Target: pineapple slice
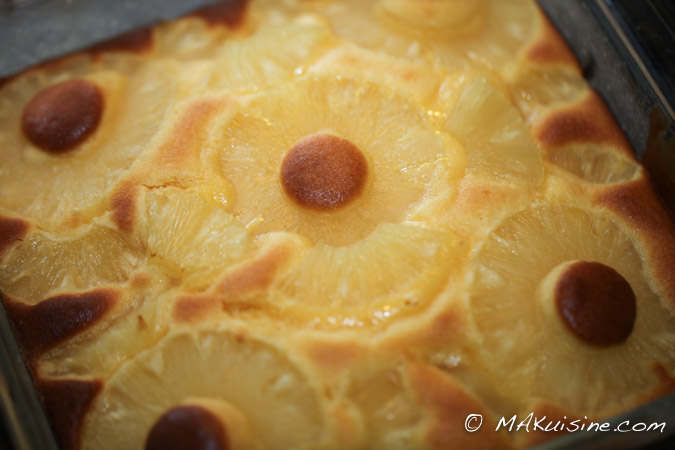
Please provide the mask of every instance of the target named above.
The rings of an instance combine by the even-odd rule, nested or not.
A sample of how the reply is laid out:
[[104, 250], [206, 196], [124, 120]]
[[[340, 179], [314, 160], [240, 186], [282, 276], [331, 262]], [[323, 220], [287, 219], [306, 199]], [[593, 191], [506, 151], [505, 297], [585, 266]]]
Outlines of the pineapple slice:
[[176, 21], [159, 24], [154, 30], [155, 52], [158, 57], [174, 58], [184, 61], [210, 58], [231, 32], [225, 27], [211, 27], [203, 20], [197, 17], [186, 17]]
[[228, 265], [241, 259], [252, 246], [249, 233], [215, 202], [206, 200], [196, 193], [176, 188], [150, 189], [144, 193], [141, 209], [139, 231], [141, 239], [150, 257], [150, 262], [158, 265], [168, 274], [176, 278], [196, 278], [200, 280], [211, 278]]
[[363, 416], [367, 436], [368, 448], [375, 449], [403, 449], [415, 447], [416, 431], [423, 419], [423, 413], [410, 390], [406, 370], [397, 367], [360, 377], [353, 377], [348, 393], [349, 397], [357, 405]]
[[315, 245], [301, 261], [285, 274], [271, 290], [270, 300], [278, 307], [316, 325], [332, 325], [359, 326], [366, 322], [376, 324], [396, 315], [416, 310], [436, 295], [447, 281], [449, 271], [452, 266], [452, 250], [458, 245], [449, 233], [429, 230], [410, 224], [385, 224], [380, 225], [367, 237], [349, 246], [335, 247], [324, 244]]
[[534, 397], [543, 398], [581, 415], [607, 415], [629, 407], [633, 395], [654, 389], [656, 381], [652, 365], [658, 363], [671, 373], [675, 370], [675, 314], [653, 290], [645, 276], [646, 269], [640, 253], [630, 235], [609, 218], [577, 208], [559, 205], [538, 205], [520, 212], [504, 221], [477, 251], [471, 290], [471, 310], [481, 336], [480, 350], [487, 366], [492, 368], [504, 391], [519, 400]]
[[44, 298], [58, 293], [84, 290], [111, 284], [120, 284], [126, 282], [143, 261], [143, 254], [117, 231], [102, 225], [93, 224], [81, 228], [65, 236], [56, 236], [40, 230], [34, 230], [26, 236], [6, 254], [0, 263], [0, 289], [5, 293], [26, 303], [35, 304]]
[[[172, 96], [174, 65], [164, 61], [149, 61], [139, 66], [140, 60], [130, 57], [125, 60], [104, 56], [92, 62], [84, 55], [58, 65], [32, 71], [0, 89], [0, 150], [3, 162], [0, 171], [1, 206], [41, 222], [60, 223], [69, 219], [77, 224], [84, 219], [101, 212], [103, 196], [108, 189], [147, 147], [148, 143], [157, 131]], [[26, 105], [25, 110], [15, 106]]]
[[208, 85], [213, 89], [241, 92], [257, 91], [279, 82], [286, 81], [303, 72], [306, 65], [310, 64], [315, 57], [332, 46], [334, 38], [329, 29], [321, 21], [310, 20], [301, 20], [294, 23], [261, 28], [257, 33], [247, 38], [227, 40], [219, 50], [215, 57], [215, 64]]
[[341, 37], [360, 46], [378, 53], [383, 52], [396, 57], [424, 60], [429, 55], [430, 51], [424, 41], [413, 36], [397, 33], [390, 29], [379, 13], [378, 2], [374, 1], [367, 2], [352, 0], [343, 2], [333, 1], [317, 2], [316, 6], [320, 11], [330, 22], [335, 32]]
[[[212, 415], [227, 433], [237, 433], [243, 422], [257, 436], [266, 448], [316, 448], [321, 445], [327, 420], [315, 389], [296, 365], [285, 356], [283, 352], [266, 342], [241, 333], [235, 334], [222, 328], [174, 332], [163, 339], [158, 345], [125, 364], [107, 381], [103, 390], [96, 398], [83, 426], [82, 449], [142, 448], [147, 439], [154, 441], [162, 422], [178, 407], [196, 404]], [[181, 421], [187, 433], [200, 424], [192, 421]]]
[[505, 69], [516, 61], [520, 54], [536, 36], [538, 13], [535, 3], [525, 0], [506, 1], [498, 0], [382, 0], [371, 2], [354, 0], [347, 2], [320, 2], [319, 7], [332, 23], [336, 32], [345, 38], [367, 48], [405, 58], [427, 58], [445, 67], [459, 69], [476, 64], [495, 70]]
[[516, 73], [509, 84], [509, 88], [515, 103], [529, 124], [534, 123], [552, 109], [561, 105], [570, 104], [580, 101], [586, 96], [589, 90], [589, 86], [579, 71], [573, 68], [554, 67], [529, 67]]
[[485, 77], [479, 77], [466, 87], [460, 98], [455, 110], [446, 123], [446, 129], [459, 140], [467, 151], [468, 168], [497, 177], [537, 185], [543, 180], [543, 164], [540, 150], [532, 138], [517, 109], [513, 106], [502, 92], [492, 87]]
[[609, 184], [629, 181], [641, 172], [639, 164], [619, 152], [615, 148], [594, 144], [583, 144], [575, 143], [559, 147], [555, 147], [548, 150], [548, 159], [558, 167], [588, 182], [599, 184]]
[[162, 309], [166, 296], [171, 296], [171, 282], [164, 274], [150, 270], [137, 271], [133, 278], [119, 291], [121, 295], [116, 301], [113, 311], [105, 319], [83, 332], [68, 339], [41, 355], [38, 362], [40, 376], [59, 377], [108, 377], [123, 363], [142, 351], [154, 345], [166, 331], [166, 324], [162, 316]]
[[[429, 70], [427, 64], [394, 58], [386, 54], [376, 53], [351, 44], [345, 44], [336, 47], [327, 52], [312, 65], [308, 69], [308, 73], [325, 77], [338, 76], [366, 81], [390, 87], [404, 97], [423, 104], [427, 104], [434, 101], [437, 96], [443, 78], [441, 74]], [[436, 111], [428, 110], [428, 114], [433, 115]]]
[[424, 111], [395, 94], [375, 85], [347, 80], [306, 78], [286, 85], [270, 92], [248, 98], [240, 112], [217, 128], [224, 130], [209, 145], [221, 149], [221, 170], [235, 188], [234, 217], [256, 235], [282, 230], [296, 232], [318, 243], [335, 246], [350, 245], [369, 235], [381, 223], [397, 223], [406, 219], [434, 198], [451, 194], [464, 171], [464, 156], [460, 145], [447, 135], [433, 129]]

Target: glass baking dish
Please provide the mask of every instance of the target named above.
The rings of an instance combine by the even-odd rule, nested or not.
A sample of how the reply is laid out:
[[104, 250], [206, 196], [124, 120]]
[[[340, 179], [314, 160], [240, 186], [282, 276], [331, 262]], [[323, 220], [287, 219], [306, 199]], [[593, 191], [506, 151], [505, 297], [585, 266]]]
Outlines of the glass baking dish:
[[[638, 157], [647, 168], [658, 191], [671, 213], [675, 215], [675, 103], [673, 78], [675, 57], [667, 53], [675, 51], [675, 32], [670, 24], [675, 24], [675, 7], [669, 0], [640, 2], [605, 0], [538, 0], [542, 8], [566, 39], [577, 56], [588, 80], [605, 100], [629, 139]], [[163, 0], [120, 2], [113, 0], [84, 1], [2, 0], [0, 4], [0, 41], [6, 44], [0, 64], [0, 79], [44, 60], [59, 56], [132, 29], [172, 18], [214, 1], [196, 0]], [[5, 432], [0, 434], [0, 447], [27, 450], [58, 448], [30, 376], [14, 338], [0, 301], [0, 413], [5, 425]], [[608, 421], [612, 430], [626, 421], [633, 423], [667, 422], [664, 430], [651, 432], [577, 432], [541, 445], [539, 449], [588, 448], [672, 448], [675, 443], [675, 393]], [[647, 26], [653, 34], [666, 40], [654, 45], [642, 31]], [[45, 18], [60, 17], [48, 27]], [[634, 17], [639, 9], [641, 17]]]

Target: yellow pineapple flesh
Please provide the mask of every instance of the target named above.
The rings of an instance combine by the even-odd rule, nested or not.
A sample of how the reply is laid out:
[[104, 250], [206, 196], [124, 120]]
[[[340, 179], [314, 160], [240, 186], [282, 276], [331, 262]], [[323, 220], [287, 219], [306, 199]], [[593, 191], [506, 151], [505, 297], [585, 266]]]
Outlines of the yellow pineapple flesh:
[[[221, 170], [235, 188], [234, 218], [256, 235], [283, 230], [299, 233], [315, 242], [338, 246], [351, 244], [367, 236], [381, 223], [396, 223], [406, 219], [425, 196], [433, 196], [434, 184], [440, 191], [449, 192], [464, 170], [463, 153], [460, 146], [450, 138], [434, 131], [422, 111], [395, 94], [374, 85], [344, 80], [308, 78], [286, 85], [264, 95], [251, 97], [240, 112], [221, 126], [223, 133], [211, 144], [221, 148]], [[300, 208], [285, 193], [280, 178], [280, 170], [285, 156], [301, 139], [318, 134], [333, 135], [350, 142], [362, 152], [367, 162], [368, 180], [363, 193], [345, 208], [325, 213]]]
[[408, 390], [408, 381], [404, 370], [397, 368], [391, 368], [362, 378], [355, 377], [349, 391], [349, 396], [358, 405], [364, 416], [364, 422], [369, 447], [375, 449], [401, 449], [410, 448], [413, 442], [410, 435], [412, 430], [419, 426], [422, 420], [422, 415], [416, 406], [414, 397]]
[[3, 292], [26, 303], [34, 304], [51, 295], [79, 291], [112, 284], [121, 284], [127, 282], [137, 268], [143, 263], [145, 255], [120, 233], [116, 230], [102, 225], [90, 225], [74, 231], [65, 236], [58, 236], [39, 230], [32, 231], [8, 252], [0, 263], [0, 282], [3, 287]]
[[502, 92], [492, 87], [485, 77], [479, 77], [467, 86], [463, 92], [454, 111], [446, 123], [446, 129], [463, 144], [466, 150], [468, 169], [479, 171], [494, 177], [536, 185], [543, 180], [543, 165], [540, 149], [534, 141], [519, 112]]
[[[529, 397], [537, 397], [551, 401], [579, 414], [596, 415], [613, 413], [630, 403], [631, 394], [649, 391], [656, 381], [651, 362], [657, 361], [671, 372], [675, 366], [675, 316], [661, 302], [645, 277], [642, 256], [632, 237], [610, 218], [578, 208], [559, 205], [540, 205], [520, 212], [507, 219], [493, 231], [479, 250], [474, 264], [470, 303], [473, 316], [481, 335], [481, 354], [506, 394], [520, 400]], [[607, 346], [591, 345], [570, 331], [561, 316], [551, 314], [546, 292], [549, 274], [554, 273], [560, 265], [577, 261], [599, 263], [612, 269], [625, 279], [634, 293], [637, 313], [632, 331], [625, 341]]]
[[226, 40], [215, 56], [216, 60], [209, 81], [209, 86], [214, 89], [237, 92], [250, 92], [259, 90], [290, 79], [302, 73], [316, 56], [333, 45], [333, 37], [328, 28], [320, 22], [309, 21], [263, 28], [246, 40], [234, 39]]
[[553, 108], [573, 103], [582, 99], [587, 93], [589, 88], [581, 74], [575, 69], [553, 67], [530, 67], [520, 70], [510, 77], [509, 89], [518, 108], [526, 119], [528, 124], [535, 122], [541, 115]]
[[205, 21], [195, 17], [187, 17], [175, 22], [163, 23], [154, 29], [155, 55], [162, 58], [174, 58], [185, 61], [201, 59], [209, 59], [226, 38], [231, 34], [225, 27], [209, 27]]
[[574, 143], [559, 147], [555, 147], [548, 150], [548, 159], [557, 166], [570, 173], [588, 182], [599, 184], [609, 184], [630, 181], [641, 171], [638, 163], [619, 153], [613, 148], [596, 144], [586, 144]]
[[270, 301], [284, 311], [292, 312], [315, 325], [332, 325], [357, 326], [382, 322], [396, 315], [418, 310], [438, 293], [446, 281], [456, 252], [457, 241], [450, 233], [430, 230], [406, 223], [379, 225], [369, 236], [349, 246], [335, 247], [320, 243], [309, 250], [302, 260], [286, 273], [271, 290]]
[[149, 262], [160, 266], [164, 272], [178, 279], [208, 280], [228, 265], [241, 259], [252, 247], [250, 236], [243, 226], [236, 223], [230, 214], [224, 211], [219, 204], [212, 200], [205, 199], [198, 193], [176, 188], [151, 189], [144, 193], [140, 223], [140, 237], [150, 257]]
[[[117, 371], [107, 382], [102, 392], [95, 400], [85, 422], [82, 442], [83, 448], [141, 448], [153, 425], [162, 414], [174, 407], [196, 398], [219, 402], [240, 413], [257, 436], [267, 448], [309, 448], [318, 446], [324, 438], [325, 415], [317, 394], [306, 376], [280, 350], [265, 342], [246, 335], [238, 336], [223, 329], [204, 329], [191, 332], [181, 331], [171, 333], [152, 349], [141, 354]], [[237, 423], [223, 423], [225, 429]]]
[[166, 323], [162, 319], [163, 294], [172, 287], [171, 281], [162, 274], [154, 271], [143, 271], [136, 275], [134, 279], [122, 286], [124, 293], [118, 298], [111, 314], [99, 323], [95, 324], [89, 329], [47, 351], [38, 360], [40, 374], [52, 377], [108, 377], [124, 363], [138, 353], [155, 344], [166, 331]]
[[221, 148], [221, 170], [234, 187], [235, 197], [232, 211], [234, 218], [256, 236], [283, 230], [297, 233], [315, 244], [298, 262], [278, 276], [266, 297], [273, 307], [290, 313], [304, 322], [326, 325], [362, 325], [364, 320], [376, 323], [405, 310], [414, 311], [435, 295], [444, 282], [458, 242], [442, 223], [426, 226], [415, 224], [414, 218], [431, 212], [424, 209], [438, 207], [433, 198], [449, 196], [464, 167], [462, 147], [444, 133], [434, 131], [425, 112], [387, 89], [367, 83], [327, 78], [306, 78], [286, 85], [264, 95], [252, 96], [243, 103], [241, 112], [226, 118], [209, 145]]
[[[3, 163], [0, 167], [0, 188], [3, 193], [0, 206], [43, 222], [58, 223], [69, 220], [79, 221], [101, 213], [103, 196], [110, 187], [147, 147], [162, 121], [165, 112], [171, 100], [173, 88], [172, 74], [176, 67], [166, 62], [150, 62], [139, 67], [136, 59], [121, 61], [114, 56], [101, 58], [93, 62], [84, 55], [50, 69], [37, 69], [2, 88], [0, 98], [0, 145]], [[103, 111], [100, 122], [90, 137], [75, 148], [60, 154], [52, 154], [35, 146], [26, 138], [20, 124], [23, 108], [34, 96], [46, 88], [61, 82], [76, 79], [83, 79], [102, 89]]]
[[496, 70], [508, 70], [535, 36], [538, 10], [530, 1], [470, 0], [383, 0], [368, 2], [354, 0], [349, 2], [320, 2], [318, 7], [332, 23], [336, 32], [346, 39], [372, 50], [383, 51], [398, 57], [428, 60], [447, 68], [463, 69], [472, 65], [477, 65]]

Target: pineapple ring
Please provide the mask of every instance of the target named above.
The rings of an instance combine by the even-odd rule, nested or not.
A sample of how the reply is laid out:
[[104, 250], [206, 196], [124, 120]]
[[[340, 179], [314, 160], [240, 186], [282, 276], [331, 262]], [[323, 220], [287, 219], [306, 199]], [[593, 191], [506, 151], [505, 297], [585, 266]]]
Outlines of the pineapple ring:
[[210, 280], [225, 267], [242, 259], [252, 247], [249, 233], [238, 223], [214, 200], [206, 200], [198, 193], [171, 187], [157, 189], [144, 189], [141, 195], [139, 219], [139, 237], [150, 256], [149, 262], [160, 267], [171, 276], [184, 279], [184, 285]]
[[[324, 244], [319, 244], [310, 249], [296, 265], [290, 269], [271, 287], [268, 299], [286, 315], [291, 315], [315, 326], [351, 326], [375, 325], [389, 320], [393, 317], [417, 311], [438, 294], [447, 281], [456, 256], [457, 240], [448, 232], [428, 230], [414, 225], [415, 224], [381, 224], [367, 237], [349, 246], [335, 247]], [[317, 270], [325, 271], [331, 276], [317, 276]]]
[[4, 293], [29, 304], [34, 304], [49, 296], [62, 292], [69, 292], [85, 290], [104, 285], [112, 285], [126, 282], [143, 261], [143, 254], [116, 230], [102, 225], [87, 225], [66, 236], [57, 236], [38, 230], [32, 230], [16, 245], [9, 250], [0, 262], [0, 282]]
[[611, 147], [603, 146], [596, 144], [583, 144], [574, 143], [563, 146], [548, 149], [548, 160], [565, 171], [588, 182], [598, 184], [609, 184], [625, 182], [635, 178], [640, 172], [640, 165], [636, 162], [621, 154]]
[[[212, 146], [221, 149], [220, 163], [223, 174], [234, 186], [236, 199], [231, 213], [255, 235], [281, 230], [295, 232], [315, 242], [336, 246], [350, 245], [366, 237], [381, 223], [399, 223], [410, 218], [419, 206], [431, 197], [452, 193], [464, 172], [464, 158], [462, 146], [445, 134], [434, 130], [424, 112], [397, 95], [375, 85], [347, 80], [305, 78], [262, 94], [249, 97], [235, 117], [226, 117]], [[287, 153], [303, 139], [317, 134], [330, 135], [331, 139], [348, 141], [363, 154], [367, 162], [368, 179], [359, 196], [340, 209], [327, 212], [309, 210], [301, 207], [285, 192], [280, 172]]]
[[[103, 197], [109, 188], [146, 148], [162, 122], [162, 118], [173, 96], [173, 65], [165, 61], [148, 61], [141, 65], [139, 57], [129, 55], [124, 59], [113, 54], [100, 56], [96, 59], [81, 55], [44, 68], [36, 69], [0, 88], [0, 153], [3, 163], [0, 169], [0, 206], [41, 222], [60, 223], [70, 220], [76, 225], [104, 209]], [[69, 98], [70, 113], [66, 114], [62, 107], [64, 94]], [[79, 103], [72, 99], [73, 88], [81, 96]], [[81, 106], [86, 106], [88, 112], [84, 114]], [[83, 85], [89, 93], [84, 95]]]
[[239, 92], [255, 92], [277, 83], [289, 80], [303, 72], [306, 65], [312, 62], [315, 57], [334, 45], [334, 36], [328, 27], [319, 21], [302, 22], [261, 28], [253, 35], [243, 40], [239, 39], [226, 40], [215, 56], [215, 64], [207, 82], [210, 88], [222, 91]]
[[[621, 407], [628, 408], [633, 394], [648, 391], [656, 386], [652, 364], [658, 363], [672, 373], [675, 364], [675, 315], [655, 294], [644, 275], [643, 261], [631, 237], [610, 219], [574, 207], [548, 205], [532, 207], [506, 219], [488, 238], [478, 251], [474, 267], [470, 299], [473, 317], [480, 333], [480, 351], [487, 366], [491, 366], [503, 389], [520, 399], [530, 396], [547, 399], [581, 414], [607, 414]], [[611, 268], [626, 279], [635, 295], [637, 312], [632, 333], [621, 343], [606, 347], [588, 345], [551, 321], [541, 298], [542, 281], [546, 284], [547, 275], [561, 264], [578, 260], [598, 262]]]
[[492, 0], [471, 1], [445, 0], [382, 0], [378, 2], [366, 2], [359, 0], [354, 0], [347, 2], [327, 2], [318, 6], [331, 22], [336, 32], [346, 39], [366, 48], [376, 51], [383, 51], [398, 57], [417, 58], [428, 58], [445, 67], [456, 69], [478, 64], [497, 70], [503, 69], [517, 59], [520, 53], [534, 39], [538, 20], [538, 11], [532, 2], [518, 0], [514, 1]]
[[502, 92], [491, 85], [487, 78], [480, 76], [465, 87], [453, 113], [446, 122], [446, 129], [463, 144], [467, 152], [467, 168], [494, 177], [537, 185], [542, 181], [544, 174], [541, 151], [533, 139], [519, 112]]
[[[268, 93], [251, 97], [234, 117], [228, 117], [213, 147], [221, 149], [221, 169], [234, 188], [236, 197], [232, 212], [235, 219], [255, 235], [263, 235], [281, 230], [294, 232], [316, 243], [297, 263], [275, 279], [266, 298], [270, 303], [304, 322], [326, 325], [359, 325], [365, 321], [377, 323], [404, 311], [413, 311], [435, 295], [446, 280], [456, 240], [440, 223], [429, 224], [429, 229], [420, 227], [411, 220], [426, 207], [436, 208], [434, 200], [450, 196], [464, 171], [463, 152], [460, 145], [443, 133], [435, 132], [426, 114], [397, 95], [375, 85], [347, 80], [307, 78], [288, 84]], [[299, 181], [284, 172], [288, 160], [316, 166], [316, 152], [329, 154], [331, 162], [326, 175]], [[317, 284], [316, 269], [332, 271], [336, 277]], [[318, 208], [308, 208], [304, 203], [317, 196], [321, 198]], [[370, 275], [376, 267], [380, 274], [375, 280]], [[322, 197], [326, 192], [336, 194], [335, 198]], [[339, 171], [341, 176], [333, 176], [332, 171]], [[301, 147], [302, 155], [294, 154]]]
[[384, 20], [391, 21], [390, 25], [394, 27], [400, 27], [399, 31], [416, 35], [431, 35], [442, 38], [450, 38], [471, 33], [475, 33], [482, 23], [482, 14], [480, 0], [380, 0], [377, 5], [378, 11]]
[[534, 124], [554, 108], [579, 102], [588, 92], [589, 88], [585, 80], [576, 68], [552, 67], [545, 66], [543, 67], [528, 67], [518, 70], [514, 75], [510, 76], [509, 89], [514, 102], [525, 118], [528, 124]]
[[82, 442], [83, 449], [130, 448], [141, 448], [152, 427], [163, 414], [178, 405], [190, 404], [197, 397], [202, 405], [215, 402], [216, 406], [208, 409], [218, 411], [223, 404], [227, 406], [225, 417], [242, 416], [266, 448], [288, 448], [313, 447], [321, 444], [328, 420], [318, 396], [304, 374], [283, 353], [266, 342], [219, 328], [176, 332], [169, 335], [154, 347], [126, 363], [107, 381], [103, 390], [96, 398], [83, 425]]

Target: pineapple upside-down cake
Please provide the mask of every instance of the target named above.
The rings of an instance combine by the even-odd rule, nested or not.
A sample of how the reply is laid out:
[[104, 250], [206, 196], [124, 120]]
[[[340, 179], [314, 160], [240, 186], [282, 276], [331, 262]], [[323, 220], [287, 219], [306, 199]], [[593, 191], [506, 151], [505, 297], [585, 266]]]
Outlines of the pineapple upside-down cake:
[[[653, 193], [646, 174], [602, 100], [585, 82], [576, 60], [533, 0], [228, 0], [172, 22], [141, 30], [23, 72], [0, 85], [0, 288], [4, 306], [58, 440], [64, 449], [190, 448], [195, 449], [497, 448], [524, 447], [571, 430], [565, 425], [549, 433], [497, 429], [501, 418], [534, 416], [558, 423], [604, 420], [675, 389], [675, 227]], [[470, 414], [483, 416], [483, 426], [474, 433], [464, 429]]]

